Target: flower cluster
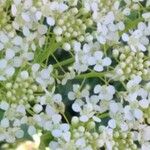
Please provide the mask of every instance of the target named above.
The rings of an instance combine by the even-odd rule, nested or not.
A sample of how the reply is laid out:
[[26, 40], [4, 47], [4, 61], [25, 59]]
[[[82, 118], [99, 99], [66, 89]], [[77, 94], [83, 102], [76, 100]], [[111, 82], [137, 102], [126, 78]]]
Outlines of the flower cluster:
[[19, 150], [25, 149], [48, 150], [132, 150], [150, 150], [150, 63], [150, 0], [52, 0], [0, 0], [0, 149], [9, 149], [9, 147]]

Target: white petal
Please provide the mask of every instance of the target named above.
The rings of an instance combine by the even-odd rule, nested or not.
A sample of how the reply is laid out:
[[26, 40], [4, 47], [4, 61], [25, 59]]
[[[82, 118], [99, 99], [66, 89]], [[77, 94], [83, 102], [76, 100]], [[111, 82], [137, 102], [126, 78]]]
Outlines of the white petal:
[[3, 43], [7, 43], [9, 40], [7, 36], [3, 33], [0, 33], [0, 41]]
[[16, 57], [13, 59], [13, 63], [15, 64], [12, 64], [16, 67], [20, 67], [22, 63], [23, 59], [22, 61], [22, 58], [18, 57]]
[[1, 127], [7, 128], [8, 126], [9, 128], [9, 120], [7, 118], [3, 118], [5, 119], [2, 119], [0, 123]]
[[71, 133], [70, 132], [66, 132], [64, 134], [63, 132], [63, 137], [67, 143], [68, 142], [69, 142], [71, 137]]
[[110, 58], [109, 57], [105, 57], [107, 58], [104, 58], [102, 62], [103, 66], [109, 66], [111, 63], [112, 62]]
[[15, 52], [11, 49], [7, 49], [6, 52], [6, 59], [8, 59], [8, 60], [13, 58], [15, 56]]
[[52, 135], [57, 138], [62, 136], [62, 131], [58, 129], [56, 129], [52, 131]]
[[60, 123], [62, 117], [60, 116], [62, 115], [56, 114], [52, 116], [52, 120], [54, 124], [56, 124]]
[[143, 108], [144, 108], [144, 109], [149, 107], [149, 101], [145, 99], [139, 101], [139, 105]]
[[8, 110], [9, 106], [9, 104], [7, 102], [3, 101], [0, 103], [0, 108], [4, 110]]
[[62, 96], [59, 94], [55, 94], [54, 97], [53, 97], [55, 102], [61, 102], [62, 100]]
[[137, 109], [134, 110], [134, 115], [136, 119], [142, 119], [143, 115], [143, 112], [141, 110]]
[[31, 136], [35, 134], [36, 134], [36, 128], [33, 126], [29, 126], [28, 131], [27, 131], [30, 136]]
[[38, 31], [41, 35], [46, 34], [48, 29], [47, 28], [45, 25], [39, 25], [38, 27]]
[[99, 72], [103, 71], [103, 66], [99, 65], [95, 65], [94, 68], [95, 71]]
[[74, 92], [70, 92], [68, 93], [68, 97], [70, 100], [74, 100], [75, 98], [75, 93]]
[[129, 37], [128, 34], [124, 33], [123, 32], [122, 39], [122, 40], [126, 42], [129, 41]]
[[61, 123], [60, 129], [65, 132], [67, 132], [69, 129], [70, 128], [68, 124], [67, 123], [63, 123], [62, 125]]
[[96, 51], [94, 54], [95, 59], [97, 60], [101, 60], [103, 56], [103, 53], [100, 51]]
[[24, 135], [24, 131], [22, 130], [17, 130], [15, 134], [16, 137], [18, 138], [22, 138]]
[[96, 94], [100, 92], [101, 90], [101, 86], [100, 85], [96, 85], [94, 89], [94, 93]]
[[39, 64], [33, 64], [32, 66], [32, 70], [33, 72], [37, 72], [39, 70], [40, 66]]
[[1, 59], [0, 62], [0, 69], [4, 69], [7, 65], [7, 61], [5, 59]]
[[37, 20], [40, 20], [42, 16], [42, 13], [39, 11], [37, 11], [35, 15]]
[[108, 123], [109, 127], [110, 127], [114, 129], [115, 127], [116, 129], [116, 121], [114, 119], [111, 119], [111, 121], [110, 119]]
[[111, 105], [108, 107], [110, 107], [110, 111], [113, 113], [115, 113], [119, 110], [118, 105], [119, 104], [113, 102], [109, 104]]
[[138, 46], [139, 50], [144, 51], [142, 52], [146, 51], [146, 47], [144, 45], [140, 44], [136, 45]]
[[24, 26], [23, 28], [23, 32], [24, 36], [28, 37], [30, 34], [30, 32], [28, 27]]
[[72, 105], [72, 109], [76, 112], [80, 112], [81, 108], [79, 104], [77, 103], [73, 103]]
[[89, 57], [88, 60], [88, 64], [91, 65], [95, 65], [96, 63], [96, 61], [94, 57]]
[[121, 125], [121, 128], [122, 131], [127, 131], [128, 130], [128, 126], [127, 123], [121, 123], [120, 127]]
[[22, 71], [20, 74], [22, 79], [26, 80], [29, 76], [28, 72], [26, 71]]
[[55, 25], [55, 21], [54, 18], [50, 17], [47, 17], [46, 20], [47, 20], [47, 24], [51, 26], [54, 26]]
[[149, 141], [150, 139], [150, 135], [149, 137], [150, 133], [150, 126], [148, 126], [144, 128], [143, 131], [143, 140], [145, 141]]
[[17, 5], [21, 3], [21, 0], [13, 0], [13, 2]]
[[30, 17], [28, 13], [24, 13], [24, 11], [21, 15], [24, 21], [29, 22], [30, 21]]
[[98, 36], [97, 39], [101, 44], [105, 44], [106, 42], [106, 38], [103, 36]]
[[92, 117], [94, 121], [98, 123], [101, 122], [101, 119], [95, 116]]
[[15, 5], [13, 4], [11, 8], [11, 12], [13, 16], [16, 16], [17, 13], [17, 9]]
[[80, 117], [80, 121], [85, 122], [87, 122], [89, 119], [87, 115], [83, 115]]
[[5, 71], [7, 77], [11, 77], [15, 72], [15, 71], [14, 67], [7, 67]]
[[22, 39], [20, 36], [16, 36], [12, 41], [13, 44], [18, 45], [16, 46], [22, 45], [23, 40]]

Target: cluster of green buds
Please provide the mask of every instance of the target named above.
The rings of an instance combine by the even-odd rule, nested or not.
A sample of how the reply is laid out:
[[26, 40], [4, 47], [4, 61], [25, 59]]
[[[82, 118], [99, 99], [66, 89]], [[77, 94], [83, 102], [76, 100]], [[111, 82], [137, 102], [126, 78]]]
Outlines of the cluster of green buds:
[[73, 140], [75, 140], [77, 144], [78, 139], [84, 139], [87, 148], [88, 146], [91, 147], [93, 149], [97, 149], [101, 147], [99, 146], [101, 146], [99, 142], [100, 140], [100, 134], [98, 132], [97, 133], [95, 129], [96, 125], [95, 122], [90, 120], [87, 122], [86, 123], [80, 122], [78, 117], [73, 117], [71, 123], [73, 128], [72, 131], [72, 136]]
[[80, 42], [84, 41], [84, 36], [86, 29], [92, 25], [93, 23], [92, 19], [90, 19], [91, 14], [86, 10], [82, 8], [78, 10], [76, 7], [74, 7], [70, 9], [69, 10], [62, 14], [56, 14], [55, 18], [57, 18], [56, 21], [56, 25], [53, 30], [56, 36], [57, 43], [58, 42], [67, 41], [71, 39], [76, 39], [80, 41]]
[[15, 82], [14, 83], [10, 82], [7, 82], [5, 87], [6, 87], [7, 90], [6, 95], [6, 101], [10, 103], [11, 105], [11, 103], [18, 104], [23, 104], [27, 107], [30, 107], [29, 103], [35, 101], [36, 101], [37, 96], [35, 95], [38, 94], [40, 92], [42, 92], [42, 88], [36, 84], [35, 83], [32, 77], [28, 77], [28, 78], [24, 80], [20, 77], [17, 77]]
[[118, 74], [121, 75], [121, 79], [124, 80], [129, 78], [130, 76], [131, 78], [136, 75], [140, 76], [144, 79], [147, 79], [149, 75], [150, 60], [148, 60], [145, 56], [143, 52], [135, 52], [131, 51], [127, 46], [124, 50], [122, 49], [121, 48], [121, 53], [119, 56], [119, 51], [115, 49], [113, 52], [114, 56], [118, 55], [119, 63], [117, 67], [119, 68], [118, 70]]
[[113, 150], [137, 150], [137, 145], [134, 143], [133, 138], [133, 134], [130, 132], [127, 133], [122, 131], [114, 131], [113, 138], [115, 143], [113, 147]]

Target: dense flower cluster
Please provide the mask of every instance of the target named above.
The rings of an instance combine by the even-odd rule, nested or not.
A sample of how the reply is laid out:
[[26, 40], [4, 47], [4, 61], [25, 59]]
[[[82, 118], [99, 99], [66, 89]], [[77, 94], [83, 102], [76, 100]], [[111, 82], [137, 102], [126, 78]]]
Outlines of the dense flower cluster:
[[[18, 150], [28, 149], [47, 150], [118, 150], [150, 150], [150, 46], [150, 0], [52, 0], [0, 0], [0, 149], [9, 149], [10, 144]], [[20, 145], [20, 141], [26, 142]]]

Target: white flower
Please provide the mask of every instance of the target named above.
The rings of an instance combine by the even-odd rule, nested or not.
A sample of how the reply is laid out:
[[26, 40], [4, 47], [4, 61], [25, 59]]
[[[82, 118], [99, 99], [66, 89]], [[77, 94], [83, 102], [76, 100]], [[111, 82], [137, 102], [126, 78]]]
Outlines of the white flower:
[[108, 57], [104, 57], [106, 58], [102, 59], [103, 55], [104, 54], [100, 51], [98, 51], [94, 53], [94, 57], [96, 61], [96, 65], [94, 66], [94, 70], [99, 72], [103, 71], [105, 66], [109, 66], [111, 63], [111, 59]]
[[129, 106], [125, 106], [124, 110], [125, 118], [126, 119], [131, 121], [131, 120], [135, 119], [139, 120], [143, 119], [143, 113], [140, 109], [136, 108], [132, 108]]
[[[127, 42], [130, 47], [132, 51], [136, 52], [137, 51], [146, 51], [146, 46], [148, 45], [149, 41], [144, 32], [142, 31], [147, 29], [143, 28], [145, 29], [139, 28], [137, 30], [133, 31], [131, 35], [129, 36], [128, 34], [124, 33], [122, 36], [123, 41]], [[144, 39], [146, 40], [143, 40]]]
[[54, 83], [54, 79], [51, 75], [51, 74], [53, 70], [53, 69], [52, 65], [50, 65], [46, 68], [40, 71], [39, 72], [40, 66], [39, 64], [34, 64], [32, 67], [33, 76], [40, 85], [45, 88], [46, 87], [50, 84], [53, 84]]
[[96, 85], [94, 89], [94, 92], [97, 94], [99, 94], [99, 98], [101, 99], [110, 100], [112, 99], [114, 94], [115, 94], [115, 89], [112, 85], [106, 86]]

